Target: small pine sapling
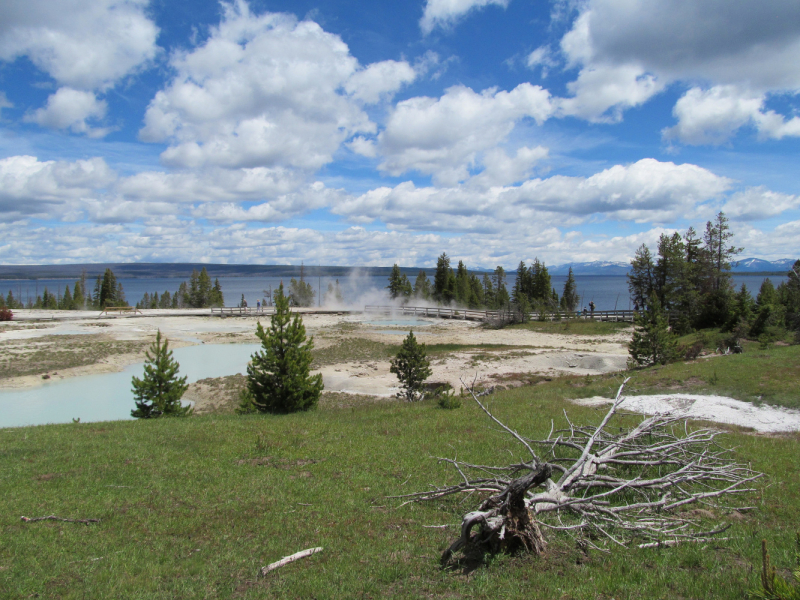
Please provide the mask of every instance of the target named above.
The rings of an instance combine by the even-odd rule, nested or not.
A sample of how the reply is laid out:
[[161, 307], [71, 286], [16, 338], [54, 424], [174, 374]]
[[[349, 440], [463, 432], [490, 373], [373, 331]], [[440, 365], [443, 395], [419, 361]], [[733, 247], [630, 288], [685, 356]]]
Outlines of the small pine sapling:
[[178, 377], [179, 363], [173, 359], [172, 351], [168, 350], [168, 341], [165, 337], [162, 344], [162, 336], [159, 329], [156, 339], [147, 351], [143, 378], [132, 377], [132, 388], [137, 408], [131, 411], [131, 416], [137, 418], [154, 418], [162, 416], [186, 416], [192, 412], [191, 406], [182, 406], [180, 399], [188, 388], [185, 377]]
[[259, 412], [286, 413], [312, 409], [317, 404], [323, 387], [322, 374], [310, 375], [310, 366], [312, 362], [313, 337], [307, 339], [304, 325], [299, 315], [292, 316], [289, 306], [289, 299], [284, 295], [282, 284], [275, 293], [275, 309], [269, 329], [265, 330], [259, 322], [255, 333], [262, 343], [262, 349], [253, 354], [251, 363], [248, 367], [248, 390], [252, 397], [252, 403]]
[[424, 344], [418, 344], [411, 330], [403, 343], [395, 358], [391, 360], [390, 372], [396, 374], [403, 390], [399, 395], [410, 402], [421, 400], [424, 395], [420, 392], [423, 383], [432, 373]]
[[629, 366], [633, 367], [663, 364], [675, 359], [678, 353], [676, 336], [670, 331], [667, 316], [662, 310], [657, 297], [653, 295], [645, 309], [637, 313], [634, 318], [634, 332], [629, 346]]

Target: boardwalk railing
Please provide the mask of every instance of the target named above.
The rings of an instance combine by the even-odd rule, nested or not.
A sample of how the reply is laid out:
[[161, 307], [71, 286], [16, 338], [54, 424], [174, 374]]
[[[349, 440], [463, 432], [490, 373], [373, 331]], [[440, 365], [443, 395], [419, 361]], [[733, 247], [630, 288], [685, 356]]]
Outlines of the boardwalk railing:
[[[364, 311], [368, 313], [374, 313], [392, 315], [407, 315], [454, 319], [487, 321], [498, 320], [510, 320], [512, 313], [507, 311], [464, 309], [457, 309], [441, 307], [391, 306], [366, 305]], [[541, 318], [545, 320], [572, 319], [590, 319], [602, 321], [632, 322], [636, 311], [630, 310], [622, 310], [600, 311], [596, 310], [592, 312], [571, 312], [565, 311], [540, 314], [536, 312], [529, 313], [530, 320], [537, 320]]]
[[260, 308], [254, 307], [215, 307], [211, 309], [211, 315], [224, 316], [230, 315], [231, 316], [245, 316], [265, 314], [271, 315], [274, 311], [274, 307], [264, 307]]
[[105, 314], [109, 316], [113, 314], [142, 314], [138, 308], [129, 306], [125, 307], [114, 307], [108, 306], [103, 309], [98, 316], [98, 318]]

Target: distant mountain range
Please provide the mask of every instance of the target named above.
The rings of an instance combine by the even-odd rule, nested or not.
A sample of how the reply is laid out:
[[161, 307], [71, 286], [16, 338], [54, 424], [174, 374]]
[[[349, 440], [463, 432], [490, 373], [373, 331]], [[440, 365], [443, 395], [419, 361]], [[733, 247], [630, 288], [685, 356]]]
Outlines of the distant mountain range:
[[[567, 275], [571, 266], [575, 275], [602, 275], [611, 276], [627, 274], [631, 263], [620, 262], [596, 261], [592, 262], [577, 263], [558, 265], [547, 268], [551, 275]], [[775, 273], [786, 274], [793, 266], [795, 259], [782, 259], [774, 261], [767, 261], [755, 258], [741, 259], [732, 265], [732, 273]]]
[[[188, 278], [193, 270], [201, 270], [204, 266], [211, 277], [300, 277], [300, 265], [237, 265], [190, 263], [108, 263], [103, 264], [45, 265], [0, 265], [0, 279], [72, 279], [80, 277], [85, 269], [88, 279], [93, 279], [102, 274], [106, 268], [111, 268], [118, 278], [160, 278], [165, 277]], [[575, 276], [625, 276], [631, 264], [625, 262], [595, 261], [548, 266], [549, 274], [556, 276], [566, 276], [571, 266]], [[319, 266], [309, 265], [304, 268], [306, 277], [346, 277], [355, 270], [366, 276], [389, 276], [392, 267], [371, 267]], [[731, 270], [735, 273], [761, 273], [784, 274], [791, 269], [796, 259], [784, 259], [770, 261], [754, 258], [738, 260]], [[436, 268], [402, 267], [401, 271], [413, 281], [419, 271], [424, 269], [431, 279]], [[484, 269], [473, 269], [478, 273], [492, 271]]]

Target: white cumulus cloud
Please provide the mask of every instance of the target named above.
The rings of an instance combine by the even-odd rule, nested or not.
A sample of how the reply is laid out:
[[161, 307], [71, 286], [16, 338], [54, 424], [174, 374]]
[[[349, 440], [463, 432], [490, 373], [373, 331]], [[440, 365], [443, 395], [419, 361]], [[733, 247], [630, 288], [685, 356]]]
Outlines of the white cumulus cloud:
[[70, 202], [99, 195], [116, 181], [116, 174], [101, 157], [71, 162], [59, 161], [40, 161], [35, 156], [20, 155], [0, 159], [0, 220], [7, 220], [27, 215], [58, 215], [68, 209]]
[[367, 100], [389, 91], [407, 78], [402, 63], [359, 70], [358, 62], [338, 36], [325, 32], [318, 24], [308, 21], [299, 22], [290, 15], [269, 13], [254, 15], [243, 0], [225, 7], [223, 19], [204, 44], [191, 51], [176, 53], [170, 61], [177, 74], [164, 90], [158, 92], [148, 107], [140, 137], [146, 141], [168, 142], [170, 146], [161, 156], [166, 164], [181, 167], [221, 166], [226, 167], [288, 167], [312, 171], [331, 161], [334, 153], [344, 140], [356, 133], [373, 133], [376, 128], [354, 99], [341, 92], [341, 88], [350, 80], [354, 93]]
[[0, 5], [0, 59], [8, 61], [27, 55], [36, 66], [50, 75], [61, 85], [84, 90], [104, 90], [156, 55], [158, 29], [146, 14], [148, 0], [4, 0]]
[[509, 0], [426, 0], [423, 16], [420, 21], [420, 26], [424, 34], [429, 34], [436, 27], [450, 27], [471, 11], [482, 8], [489, 5], [496, 5], [504, 8], [508, 6]]
[[98, 100], [93, 92], [76, 90], [70, 88], [62, 87], [49, 97], [46, 106], [35, 111], [25, 117], [25, 121], [34, 122], [45, 127], [56, 129], [69, 129], [75, 133], [82, 133], [95, 138], [104, 136], [110, 131], [106, 128], [96, 128], [87, 124], [87, 120], [101, 120], [106, 116], [107, 104], [104, 100]]
[[773, 112], [763, 110], [763, 103], [769, 94], [797, 94], [800, 84], [800, 4], [792, 0], [765, 0], [761, 2], [666, 0], [651, 2], [644, 0], [587, 0], [571, 29], [561, 40], [561, 49], [569, 65], [580, 69], [578, 76], [568, 87], [572, 95], [559, 104], [561, 114], [573, 115], [592, 120], [618, 120], [623, 110], [643, 103], [672, 83], [681, 81], [693, 84], [692, 88], [676, 106], [675, 112], [680, 122], [669, 134], [688, 143], [717, 143], [730, 137], [735, 130], [747, 124], [755, 125], [764, 138], [797, 135], [797, 123]]
[[478, 93], [465, 86], [450, 87], [441, 98], [416, 97], [398, 103], [389, 116], [385, 128], [378, 137], [380, 151], [384, 158], [379, 168], [395, 176], [412, 170], [431, 175], [438, 182], [449, 186], [468, 177], [470, 167], [475, 164], [478, 154], [493, 149], [504, 141], [517, 122], [524, 118], [530, 118], [538, 122], [546, 120], [552, 113], [550, 94], [541, 87], [523, 83], [509, 92], [490, 89]]

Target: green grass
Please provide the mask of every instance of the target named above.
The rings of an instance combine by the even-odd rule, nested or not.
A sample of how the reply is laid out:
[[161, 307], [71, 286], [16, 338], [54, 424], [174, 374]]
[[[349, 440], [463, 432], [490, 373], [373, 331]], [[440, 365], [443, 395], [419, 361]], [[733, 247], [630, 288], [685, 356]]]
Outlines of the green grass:
[[326, 365], [337, 364], [346, 362], [386, 360], [394, 357], [399, 349], [400, 344], [395, 345], [359, 338], [348, 338], [330, 346], [313, 350], [313, 358], [312, 369], [317, 369]]
[[520, 329], [553, 334], [594, 336], [599, 335], [612, 335], [631, 328], [631, 323], [607, 321], [601, 321], [577, 319], [569, 319], [571, 320], [553, 321], [532, 321], [522, 324], [516, 324], [507, 326], [508, 329]]
[[653, 391], [676, 390], [694, 393], [706, 393], [728, 396], [744, 401], [759, 402], [800, 409], [800, 345], [790, 346], [775, 346], [763, 351], [757, 342], [744, 343], [744, 353], [736, 355], [715, 355], [688, 362], [681, 361], [664, 366], [636, 372], [632, 387], [639, 391]]
[[[455, 474], [431, 457], [455, 455], [479, 464], [503, 464], [520, 451], [491, 426], [471, 401], [456, 411], [440, 411], [432, 400], [418, 404], [331, 398], [314, 412], [282, 416], [246, 416], [212, 415], [185, 419], [57, 425], [0, 430], [0, 472], [4, 492], [0, 499], [0, 596], [7, 598], [445, 598], [740, 598], [757, 579], [761, 538], [767, 538], [775, 565], [791, 565], [794, 531], [800, 527], [800, 476], [796, 464], [798, 436], [752, 436], [733, 431], [724, 441], [735, 449], [737, 459], [769, 474], [751, 500], [758, 509], [734, 521], [731, 540], [659, 550], [613, 550], [609, 555], [580, 552], [568, 538], [550, 532], [547, 554], [488, 557], [487, 564], [468, 574], [439, 569], [439, 553], [456, 537], [457, 528], [429, 529], [423, 525], [457, 524], [462, 513], [476, 507], [476, 498], [460, 505], [457, 498], [400, 508], [385, 496], [426, 489], [433, 483], [456, 482]], [[553, 418], [558, 427], [565, 407], [574, 422], [597, 422], [599, 410], [564, 404], [564, 397], [615, 393], [620, 377], [568, 377], [496, 394], [488, 399], [495, 414], [522, 433], [545, 436]], [[296, 551], [322, 545], [324, 552], [287, 566], [264, 578], [256, 577], [259, 567]], [[55, 522], [21, 523], [18, 517], [51, 515], [102, 519], [95, 526]], [[718, 362], [721, 381], [735, 364]], [[779, 362], [789, 355], [760, 359]], [[652, 375], [637, 373], [637, 383]], [[652, 374], [661, 378], [666, 368]]]

